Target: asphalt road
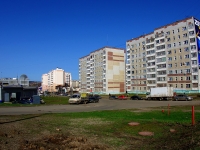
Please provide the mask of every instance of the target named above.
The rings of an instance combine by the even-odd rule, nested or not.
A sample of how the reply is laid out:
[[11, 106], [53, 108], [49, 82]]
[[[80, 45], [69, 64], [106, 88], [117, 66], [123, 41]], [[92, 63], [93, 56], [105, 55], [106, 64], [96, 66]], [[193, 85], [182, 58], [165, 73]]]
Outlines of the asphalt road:
[[0, 115], [12, 115], [31, 114], [35, 114], [50, 113], [54, 113], [73, 112], [86, 112], [93, 111], [108, 110], [127, 109], [141, 109], [154, 107], [167, 106], [189, 105], [193, 106], [198, 105], [200, 105], [200, 101], [155, 101], [135, 100], [110, 100], [102, 99], [97, 103], [82, 104], [76, 105], [49, 105], [42, 104], [41, 106], [25, 107], [0, 107]]

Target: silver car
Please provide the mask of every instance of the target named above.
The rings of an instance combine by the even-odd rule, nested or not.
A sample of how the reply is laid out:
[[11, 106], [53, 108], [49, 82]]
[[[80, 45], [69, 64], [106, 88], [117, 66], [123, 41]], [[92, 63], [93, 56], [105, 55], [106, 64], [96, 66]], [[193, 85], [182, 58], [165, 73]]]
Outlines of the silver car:
[[174, 100], [179, 101], [177, 100], [182, 100], [191, 101], [193, 98], [189, 96], [182, 94], [176, 96], [175, 95]]

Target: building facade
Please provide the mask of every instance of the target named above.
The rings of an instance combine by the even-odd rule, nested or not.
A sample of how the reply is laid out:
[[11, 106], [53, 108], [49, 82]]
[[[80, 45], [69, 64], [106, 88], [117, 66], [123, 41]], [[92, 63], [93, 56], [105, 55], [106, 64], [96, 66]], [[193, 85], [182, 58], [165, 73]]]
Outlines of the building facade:
[[124, 49], [108, 47], [104, 47], [102, 48], [92, 52], [88, 55], [79, 59], [79, 74], [80, 88], [80, 92], [84, 92], [91, 93], [89, 92], [96, 93], [100, 93], [98, 94], [105, 93], [105, 94], [112, 93], [122, 93], [126, 91], [125, 86], [125, 51]]
[[128, 92], [139, 93], [144, 93], [148, 91], [153, 87], [174, 87], [176, 92], [200, 92], [200, 86], [199, 84], [200, 80], [200, 69], [199, 71], [200, 63], [200, 42], [199, 44], [200, 37], [200, 33], [199, 29], [200, 23], [196, 18], [190, 17], [155, 29], [152, 33], [128, 40], [126, 43], [127, 47], [126, 79], [126, 87]]
[[8, 85], [18, 85], [27, 86], [28, 88], [29, 84], [29, 80], [30, 81], [27, 75], [23, 74], [18, 78], [19, 77], [15, 78], [2, 78], [0, 79], [0, 83], [5, 86]]
[[44, 74], [42, 76], [42, 91], [45, 92], [43, 91], [54, 92], [58, 92], [58, 86], [65, 87], [70, 87], [71, 85], [71, 73], [68, 73], [63, 70], [64, 69], [57, 68], [56, 69], [49, 72], [50, 73]]

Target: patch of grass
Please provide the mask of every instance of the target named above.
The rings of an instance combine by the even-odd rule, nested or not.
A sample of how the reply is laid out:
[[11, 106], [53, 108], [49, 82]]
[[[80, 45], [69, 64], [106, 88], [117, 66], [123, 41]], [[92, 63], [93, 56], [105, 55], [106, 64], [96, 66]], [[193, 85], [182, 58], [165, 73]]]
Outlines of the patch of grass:
[[[11, 125], [11, 133], [16, 130], [19, 130], [27, 136], [33, 137], [42, 136], [45, 134], [70, 134], [77, 137], [83, 136], [93, 140], [96, 139], [99, 143], [107, 145], [115, 149], [129, 150], [134, 149], [146, 149], [150, 150], [159, 149], [194, 149], [195, 147], [199, 147], [200, 133], [200, 126], [198, 121], [200, 120], [200, 112], [195, 112], [196, 125], [194, 126], [191, 125], [191, 113], [192, 112], [188, 111], [190, 106], [186, 107], [179, 107], [178, 106], [170, 108], [170, 114], [168, 115], [167, 111], [162, 112], [157, 108], [151, 111], [147, 112], [135, 112], [135, 110], [117, 110], [101, 111], [87, 112], [65, 113], [38, 115], [4, 116], [0, 116], [1, 127], [0, 130], [0, 135], [4, 135], [4, 132], [9, 133], [9, 125]], [[142, 136], [137, 133], [143, 131], [149, 131], [154, 133], [154, 136], [148, 137]], [[128, 123], [130, 122], [137, 122], [141, 123], [137, 126], [129, 126]], [[176, 133], [171, 133], [169, 129], [175, 129]], [[17, 125], [21, 127], [17, 129]], [[164, 106], [162, 109], [166, 109]], [[16, 125], [12, 124], [16, 122]], [[195, 106], [198, 108], [200, 106]], [[4, 124], [3, 122], [8, 122]]]
[[[55, 97], [51, 96], [44, 96], [46, 97], [41, 97], [44, 101], [46, 105], [63, 105], [68, 104], [69, 97], [65, 96], [53, 96]], [[7, 103], [0, 103], [0, 107], [22, 107], [20, 106], [26, 107], [37, 106], [42, 104], [13, 104], [10, 102]]]
[[56, 104], [68, 104], [69, 97], [65, 96], [44, 96], [46, 97], [41, 97], [45, 102], [47, 105]]

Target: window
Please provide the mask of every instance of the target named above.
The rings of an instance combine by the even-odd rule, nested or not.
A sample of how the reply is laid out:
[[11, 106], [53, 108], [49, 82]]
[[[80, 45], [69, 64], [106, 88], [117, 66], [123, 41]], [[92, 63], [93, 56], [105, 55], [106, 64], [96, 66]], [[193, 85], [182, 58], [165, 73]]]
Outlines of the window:
[[172, 61], [172, 57], [168, 57], [168, 61]]
[[182, 31], [185, 31], [186, 29], [186, 27], [182, 27]]
[[181, 44], [181, 42], [179, 42], [179, 47]]
[[173, 47], [176, 47], [176, 43], [172, 44], [175, 46]]
[[181, 88], [183, 88], [183, 84], [181, 84]]
[[186, 62], [185, 64], [186, 66], [190, 66], [190, 62]]
[[191, 45], [191, 50], [195, 50], [196, 49], [196, 45]]
[[187, 75], [186, 80], [190, 80], [190, 76], [188, 76]]
[[189, 51], [189, 47], [185, 47], [184, 49], [187, 53]]
[[169, 77], [168, 79], [169, 81], [173, 81], [173, 77]]
[[186, 36], [187, 38], [187, 33], [183, 34], [184, 39]]
[[198, 80], [198, 75], [193, 75], [192, 79], [194, 80]]
[[171, 44], [169, 44], [168, 43], [167, 48], [171, 48]]
[[169, 70], [169, 74], [173, 74], [173, 71], [171, 70]]
[[189, 34], [191, 36], [195, 35], [194, 34], [194, 31], [190, 31]]
[[179, 32], [179, 29], [177, 29], [177, 32]]
[[180, 35], [178, 35], [178, 39], [180, 39]]
[[179, 49], [179, 52], [181, 52], [181, 49]]
[[175, 55], [174, 60], [176, 60], [176, 56]]
[[172, 30], [173, 35], [174, 34], [174, 30]]
[[186, 45], [187, 43], [188, 45], [188, 40], [186, 40], [182, 43]]
[[184, 56], [186, 57], [184, 58], [189, 58], [189, 54], [188, 54]]
[[176, 50], [174, 50], [174, 53], [176, 53]]
[[172, 66], [172, 64], [168, 64], [168, 68], [171, 68]]
[[195, 42], [195, 38], [190, 38], [190, 43], [194, 43]]
[[186, 88], [190, 88], [190, 84], [186, 84]]
[[197, 57], [197, 53], [191, 53], [191, 57], [193, 58]]
[[197, 60], [192, 60], [192, 65], [197, 65]]
[[169, 49], [168, 54], [171, 54], [171, 50], [170, 51]]

